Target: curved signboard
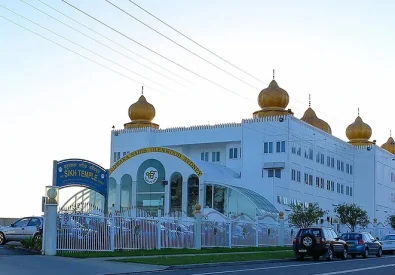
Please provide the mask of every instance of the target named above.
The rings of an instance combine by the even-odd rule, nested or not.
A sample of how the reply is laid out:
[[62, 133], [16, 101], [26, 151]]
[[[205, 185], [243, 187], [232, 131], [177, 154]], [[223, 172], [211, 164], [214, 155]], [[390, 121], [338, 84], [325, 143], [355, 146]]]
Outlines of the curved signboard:
[[108, 174], [107, 170], [100, 166], [95, 163], [91, 162], [87, 160], [79, 159], [68, 159], [60, 161], [54, 161], [54, 186], [62, 187], [73, 186], [82, 186], [93, 190], [101, 194], [105, 197], [107, 197]]

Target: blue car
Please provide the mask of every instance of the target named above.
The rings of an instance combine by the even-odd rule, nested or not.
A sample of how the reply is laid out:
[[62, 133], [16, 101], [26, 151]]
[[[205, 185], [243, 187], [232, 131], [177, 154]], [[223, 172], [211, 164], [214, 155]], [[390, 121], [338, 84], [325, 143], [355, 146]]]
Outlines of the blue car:
[[340, 238], [347, 242], [348, 250], [348, 254], [352, 256], [352, 258], [356, 258], [357, 255], [362, 255], [363, 258], [367, 258], [370, 255], [375, 255], [378, 257], [382, 256], [382, 244], [369, 233], [367, 232], [356, 233], [352, 232], [350, 233], [343, 233]]

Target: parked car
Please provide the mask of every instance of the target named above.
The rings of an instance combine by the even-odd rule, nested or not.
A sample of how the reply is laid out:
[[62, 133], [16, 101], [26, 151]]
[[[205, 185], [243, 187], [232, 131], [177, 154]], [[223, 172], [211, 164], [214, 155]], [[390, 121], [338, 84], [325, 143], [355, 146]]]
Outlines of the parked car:
[[368, 232], [363, 232], [359, 233], [351, 232], [349, 233], [343, 233], [340, 238], [347, 242], [348, 250], [348, 254], [352, 256], [352, 258], [356, 258], [357, 255], [362, 255], [363, 258], [367, 258], [370, 255], [376, 255], [377, 257], [381, 257], [383, 252], [381, 243], [376, 239]]
[[384, 237], [380, 242], [382, 243], [382, 251], [386, 253], [390, 253], [390, 254], [394, 253], [395, 249], [395, 234], [389, 234], [385, 236]]
[[0, 246], [10, 241], [20, 241], [26, 238], [32, 237], [33, 238], [42, 238], [43, 219], [42, 217], [24, 217], [11, 224], [10, 226], [0, 227]]
[[320, 256], [325, 256], [326, 260], [331, 261], [335, 257], [341, 258], [343, 260], [347, 259], [348, 255], [348, 249], [347, 245], [345, 241], [340, 239], [336, 233], [332, 228], [320, 227], [312, 227], [308, 228], [304, 228], [299, 230], [296, 236], [293, 241], [293, 249], [297, 260], [303, 260], [307, 256], [312, 256], [314, 260], [319, 260]]

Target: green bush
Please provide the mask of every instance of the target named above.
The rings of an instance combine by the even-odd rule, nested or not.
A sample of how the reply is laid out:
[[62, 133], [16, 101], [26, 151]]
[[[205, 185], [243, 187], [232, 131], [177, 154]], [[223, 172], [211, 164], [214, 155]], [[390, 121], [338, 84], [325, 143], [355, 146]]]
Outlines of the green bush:
[[32, 238], [27, 238], [21, 241], [22, 247], [24, 247], [24, 248], [36, 251], [41, 251], [42, 249], [42, 240], [41, 235], [38, 235]]

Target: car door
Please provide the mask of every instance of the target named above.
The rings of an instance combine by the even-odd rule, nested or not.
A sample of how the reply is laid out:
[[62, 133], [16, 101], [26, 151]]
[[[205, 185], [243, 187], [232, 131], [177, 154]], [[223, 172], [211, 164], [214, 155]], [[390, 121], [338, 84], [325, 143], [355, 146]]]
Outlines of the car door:
[[30, 218], [26, 217], [28, 218], [23, 218], [19, 220], [12, 224], [10, 228], [5, 232], [4, 231], [6, 239], [11, 240], [19, 240], [22, 238], [24, 238], [25, 233], [25, 229], [30, 220]]
[[375, 238], [369, 233], [368, 234], [368, 235], [372, 242], [372, 247], [374, 247], [375, 254], [378, 253], [379, 247], [380, 249], [380, 244], [378, 240]]
[[338, 237], [336, 233], [333, 229], [328, 229], [328, 233], [332, 236], [333, 242], [332, 240], [332, 245], [334, 249], [335, 253], [339, 253], [343, 251], [344, 247], [338, 240]]
[[38, 232], [38, 228], [41, 227], [41, 222], [39, 218], [33, 217], [32, 217], [27, 225], [25, 229], [25, 237], [33, 237], [36, 232]]
[[364, 233], [363, 235], [364, 239], [364, 243], [365, 241], [367, 248], [368, 246], [369, 254], [376, 254], [376, 250], [377, 250], [374, 243], [373, 244], [373, 239], [371, 238], [369, 233]]

